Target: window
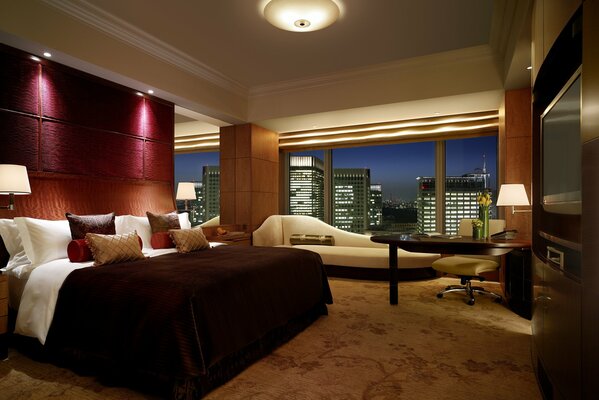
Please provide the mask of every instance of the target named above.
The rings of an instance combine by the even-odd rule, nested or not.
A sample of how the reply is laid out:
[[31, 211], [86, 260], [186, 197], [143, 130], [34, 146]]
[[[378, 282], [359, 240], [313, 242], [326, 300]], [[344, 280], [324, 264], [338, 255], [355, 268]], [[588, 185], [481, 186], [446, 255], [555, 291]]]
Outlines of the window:
[[446, 178], [445, 217], [445, 233], [457, 233], [460, 220], [464, 218], [478, 218], [478, 205], [476, 201], [477, 194], [487, 190], [491, 192], [493, 201], [490, 211], [492, 219], [496, 217], [496, 209], [494, 204], [497, 197], [497, 136], [492, 136], [474, 138], [450, 140], [446, 141]]
[[[194, 182], [197, 196], [197, 200], [189, 202], [190, 219], [193, 226], [198, 225], [220, 215], [220, 177], [219, 156], [219, 152], [201, 152], [203, 153], [175, 154], [175, 191], [179, 182]], [[185, 211], [185, 205], [184, 201], [177, 201], [177, 209], [181, 211]]]
[[[289, 214], [314, 216], [338, 228], [355, 233], [420, 232], [443, 231], [447, 233], [457, 233], [459, 221], [464, 218], [478, 218], [478, 206], [475, 196], [486, 188], [490, 190], [495, 201], [497, 190], [497, 136], [476, 138], [396, 144], [289, 153], [289, 163], [288, 198]], [[440, 207], [445, 219], [445, 227], [437, 227], [436, 158], [445, 159], [445, 201]], [[495, 218], [496, 210], [492, 205], [491, 216]], [[445, 144], [445, 153], [440, 152]]]
[[433, 202], [421, 200], [421, 179], [434, 176], [435, 154], [435, 142], [420, 142], [416, 143], [336, 149], [332, 150], [332, 225], [341, 229], [357, 233], [372, 232], [409, 232], [418, 230], [419, 214], [426, 212], [425, 207], [432, 205], [434, 218], [434, 186], [433, 190]]

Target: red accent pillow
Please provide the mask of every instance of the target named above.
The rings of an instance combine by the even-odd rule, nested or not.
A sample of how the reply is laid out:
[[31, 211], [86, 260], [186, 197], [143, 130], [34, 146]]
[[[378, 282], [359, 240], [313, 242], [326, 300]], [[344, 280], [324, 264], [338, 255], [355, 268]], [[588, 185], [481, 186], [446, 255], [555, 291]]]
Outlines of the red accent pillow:
[[[68, 244], [67, 250], [68, 259], [72, 262], [85, 262], [93, 260], [93, 256], [90, 248], [85, 239], [79, 239], [73, 240]], [[138, 235], [139, 244], [141, 250], [143, 247], [142, 240]]]
[[84, 262], [93, 260], [93, 256], [89, 247], [87, 244], [85, 239], [76, 239], [78, 240], [73, 240], [68, 244], [67, 251], [68, 257], [71, 262]]
[[170, 236], [168, 231], [164, 232], [157, 232], [152, 234], [151, 239], [151, 248], [156, 249], [175, 248], [175, 245], [172, 240]]

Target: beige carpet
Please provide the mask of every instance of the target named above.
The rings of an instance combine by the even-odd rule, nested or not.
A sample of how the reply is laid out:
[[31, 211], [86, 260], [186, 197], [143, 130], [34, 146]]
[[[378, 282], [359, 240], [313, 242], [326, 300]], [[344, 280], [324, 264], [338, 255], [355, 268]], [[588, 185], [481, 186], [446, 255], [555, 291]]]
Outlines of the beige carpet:
[[[206, 399], [381, 399], [463, 399], [470, 398], [495, 399], [541, 399], [530, 362], [530, 322], [486, 298], [480, 298], [474, 307], [467, 306], [459, 294], [448, 295], [444, 300], [435, 298], [436, 291], [455, 280], [445, 278], [422, 282], [400, 282], [399, 306], [388, 305], [388, 285], [380, 283], [330, 279], [335, 304], [329, 307], [329, 315], [321, 318], [291, 341], [247, 369], [231, 381], [210, 393]], [[35, 362], [11, 349], [9, 361], [0, 362], [0, 399], [139, 399], [152, 397], [133, 390], [104, 386], [92, 377], [85, 377], [49, 364]], [[492, 289], [498, 287], [493, 284], [485, 284]]]

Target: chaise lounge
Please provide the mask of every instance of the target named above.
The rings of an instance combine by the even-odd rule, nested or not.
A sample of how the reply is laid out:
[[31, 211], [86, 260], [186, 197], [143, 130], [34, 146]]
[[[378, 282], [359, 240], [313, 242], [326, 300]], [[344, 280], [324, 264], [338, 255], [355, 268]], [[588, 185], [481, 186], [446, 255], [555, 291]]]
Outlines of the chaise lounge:
[[[388, 245], [372, 242], [368, 236], [344, 231], [331, 226], [316, 218], [308, 216], [280, 215], [271, 215], [263, 223], [252, 235], [252, 245], [257, 246], [291, 246], [316, 252], [320, 255], [329, 275], [336, 276], [363, 279], [388, 280]], [[400, 279], [413, 279], [436, 276], [430, 265], [441, 256], [437, 254], [420, 253], [408, 252], [398, 248], [398, 267], [400, 271]], [[313, 244], [314, 240], [308, 242], [311, 244], [291, 244], [302, 242], [301, 235], [305, 235], [310, 238], [322, 237], [322, 244]]]

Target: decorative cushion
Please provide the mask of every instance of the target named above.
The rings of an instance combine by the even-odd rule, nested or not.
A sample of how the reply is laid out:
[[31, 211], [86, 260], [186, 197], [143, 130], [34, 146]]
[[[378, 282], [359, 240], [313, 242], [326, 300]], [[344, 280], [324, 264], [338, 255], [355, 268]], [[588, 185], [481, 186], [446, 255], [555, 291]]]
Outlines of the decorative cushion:
[[334, 246], [334, 237], [331, 235], [326, 235], [304, 234], [292, 234], [290, 237], [290, 245], [321, 245]]
[[175, 244], [171, 238], [169, 232], [157, 232], [152, 234], [151, 241], [151, 245], [153, 249], [157, 249], [174, 248]]
[[186, 253], [198, 250], [207, 249], [211, 247], [203, 232], [201, 229], [172, 229], [168, 231], [179, 253]]
[[151, 227], [152, 233], [161, 232], [167, 232], [171, 229], [180, 229], [181, 227], [178, 215], [175, 211], [168, 214], [154, 214], [150, 212], [146, 212], [149, 222]]
[[64, 220], [57, 221], [37, 219], [25, 217], [15, 217], [14, 221], [17, 225], [24, 249], [28, 258], [32, 264], [40, 264], [63, 258], [67, 258], [67, 246], [72, 239], [68, 221]]
[[66, 212], [65, 216], [69, 222], [71, 234], [73, 240], [84, 239], [87, 233], [94, 233], [108, 235], [112, 235], [116, 233], [115, 228], [115, 213], [113, 212], [108, 214], [94, 215], [87, 215], [81, 216]]
[[145, 257], [141, 251], [140, 240], [136, 232], [132, 232], [127, 234], [117, 235], [106, 235], [87, 233], [85, 239], [93, 255], [94, 261], [94, 266], [98, 266], [115, 263], [144, 259]]
[[84, 262], [93, 260], [93, 256], [89, 247], [85, 239], [77, 239], [70, 242], [67, 248], [68, 259], [72, 262]]

